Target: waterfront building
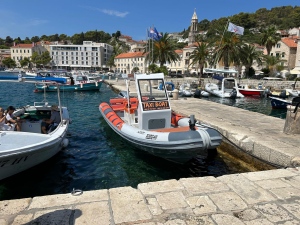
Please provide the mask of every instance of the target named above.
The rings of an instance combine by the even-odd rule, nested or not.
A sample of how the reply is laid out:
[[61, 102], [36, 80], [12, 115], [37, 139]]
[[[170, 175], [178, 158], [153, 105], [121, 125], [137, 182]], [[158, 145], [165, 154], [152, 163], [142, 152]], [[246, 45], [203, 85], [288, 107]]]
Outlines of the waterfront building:
[[15, 44], [10, 49], [11, 58], [16, 62], [17, 67], [21, 67], [20, 61], [22, 60], [26, 57], [30, 59], [31, 59], [33, 53], [36, 52], [40, 55], [47, 50], [44, 46], [39, 43], [34, 43], [34, 42], [31, 44]]
[[64, 45], [57, 42], [53, 45], [50, 45], [50, 55], [52, 59], [51, 65], [61, 69], [74, 70], [107, 70], [109, 69], [107, 65], [108, 61], [111, 56], [113, 52], [113, 46], [105, 43], [97, 43], [90, 41], [84, 41], [82, 45], [76, 45], [70, 44]]
[[146, 54], [145, 54], [142, 52], [129, 52], [127, 53], [122, 53], [115, 57], [114, 61], [115, 67], [115, 71], [119, 73], [123, 73], [128, 74], [133, 73], [133, 69], [136, 67], [138, 68], [138, 72], [141, 73], [145, 73], [147, 68], [146, 61]]
[[275, 46], [272, 47], [270, 54], [271, 56], [275, 56], [286, 61], [280, 63], [285, 68], [289, 70], [294, 68], [295, 66], [296, 57], [297, 49], [297, 37], [293, 36], [289, 36], [291, 37], [285, 37], [278, 41]]
[[168, 69], [169, 73], [181, 74], [185, 71], [182, 70], [182, 64], [183, 50], [176, 50], [175, 52], [179, 55], [180, 59], [179, 61], [175, 62], [167, 63], [167, 65], [166, 65]]
[[11, 53], [10, 49], [0, 49], [0, 67], [5, 66], [2, 64], [2, 60], [4, 60], [6, 58], [10, 58], [11, 57]]

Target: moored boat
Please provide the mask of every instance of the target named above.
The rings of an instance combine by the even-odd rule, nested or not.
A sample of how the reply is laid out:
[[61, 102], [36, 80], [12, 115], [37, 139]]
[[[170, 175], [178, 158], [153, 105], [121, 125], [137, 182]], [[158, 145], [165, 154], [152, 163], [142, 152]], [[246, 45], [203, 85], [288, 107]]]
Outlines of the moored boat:
[[247, 85], [243, 85], [238, 87], [239, 92], [245, 96], [263, 96], [265, 91], [266, 90], [261, 89], [249, 88], [249, 86]]
[[[152, 89], [152, 81], [161, 82], [164, 86], [164, 76], [161, 72], [160, 74], [139, 74], [135, 79], [137, 93], [137, 97], [125, 96], [128, 98], [112, 98], [109, 103], [103, 102], [99, 105], [99, 110], [107, 123], [115, 132], [134, 146], [151, 154], [168, 160], [177, 163], [183, 164], [199, 155], [206, 157], [209, 150], [214, 149], [220, 145], [222, 138], [218, 131], [204, 124], [197, 122], [192, 114], [190, 117], [185, 117], [176, 113], [171, 110], [169, 99], [166, 90], [162, 91]], [[149, 89], [144, 89], [145, 85], [149, 85]]]
[[218, 80], [219, 81], [218, 84], [212, 83], [207, 83], [205, 86], [205, 90], [211, 94], [218, 97], [225, 98], [240, 98], [245, 96], [239, 91], [238, 86], [236, 79], [232, 77], [226, 78], [222, 76], [213, 76], [213, 78]]
[[[41, 132], [42, 121], [45, 119], [50, 119], [53, 108], [47, 101], [37, 102], [17, 109], [12, 113], [20, 121], [20, 131], [15, 131], [11, 128], [7, 130], [4, 126], [0, 131], [0, 160], [1, 164], [0, 169], [0, 180], [21, 172], [47, 160], [59, 152], [60, 150], [68, 145], [67, 132], [70, 120], [68, 109], [60, 105], [60, 96], [58, 90], [58, 107], [60, 118], [60, 124], [53, 124], [51, 129], [45, 134]], [[20, 76], [13, 80], [6, 77], [1, 77], [0, 81], [3, 82], [34, 82], [36, 79], [26, 80]], [[65, 80], [60, 78], [50, 78], [52, 83], [55, 82], [65, 82]], [[41, 80], [42, 78], [37, 79]]]
[[[67, 81], [66, 84], [62, 84], [60, 87], [61, 92], [62, 91], [93, 91], [97, 90], [99, 91], [104, 80], [100, 79], [95, 79], [85, 74], [75, 74], [64, 77]], [[41, 82], [37, 82], [35, 85], [35, 92], [44, 92], [44, 91], [48, 92], [52, 92], [57, 91], [57, 85], [55, 84]]]

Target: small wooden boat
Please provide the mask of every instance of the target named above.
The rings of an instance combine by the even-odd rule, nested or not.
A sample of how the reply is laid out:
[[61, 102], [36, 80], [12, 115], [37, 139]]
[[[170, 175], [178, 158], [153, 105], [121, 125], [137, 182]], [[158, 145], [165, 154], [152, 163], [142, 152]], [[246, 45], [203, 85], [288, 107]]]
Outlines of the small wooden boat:
[[[211, 127], [196, 121], [193, 115], [186, 117], [182, 116], [171, 110], [168, 94], [165, 89], [163, 91], [152, 88], [152, 83], [159, 81], [164, 85], [164, 75], [161, 73], [157, 74], [139, 74], [135, 79], [137, 93], [137, 97], [125, 96], [128, 98], [112, 98], [109, 103], [103, 101], [99, 107], [100, 112], [107, 123], [116, 133], [136, 147], [153, 155], [178, 163], [183, 164], [187, 162], [198, 155], [207, 156], [209, 150], [214, 149], [220, 145], [222, 138], [219, 132]], [[148, 85], [149, 89], [144, 89], [145, 85]]]
[[[47, 101], [35, 102], [31, 105], [26, 105], [15, 110], [13, 114], [16, 117], [20, 117], [22, 121], [21, 126], [21, 131], [7, 130], [4, 129], [0, 130], [0, 180], [21, 172], [45, 161], [52, 157], [62, 149], [68, 145], [67, 132], [70, 120], [68, 109], [60, 105], [60, 96], [58, 90], [58, 107], [61, 118], [61, 122], [57, 124], [46, 134], [41, 134], [41, 124], [43, 119], [47, 118], [49, 119], [51, 115], [51, 105]], [[32, 77], [31, 79], [24, 80], [21, 75], [15, 78], [0, 77], [0, 82], [32, 82], [41, 81], [46, 78]], [[65, 79], [59, 78], [47, 78], [51, 80], [51, 83], [58, 82], [65, 82]]]

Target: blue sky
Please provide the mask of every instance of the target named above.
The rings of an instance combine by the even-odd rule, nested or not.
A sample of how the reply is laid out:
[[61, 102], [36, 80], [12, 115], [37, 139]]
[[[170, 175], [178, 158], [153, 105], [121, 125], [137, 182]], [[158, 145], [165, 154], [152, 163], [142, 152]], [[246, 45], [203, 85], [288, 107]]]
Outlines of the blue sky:
[[5, 38], [8, 36], [15, 38], [19, 37], [24, 40], [27, 37], [58, 34], [65, 34], [71, 36], [77, 33], [85, 32], [93, 30], [101, 30], [110, 34], [114, 33], [119, 30], [122, 34], [131, 36], [135, 40], [146, 40], [146, 29], [151, 26], [155, 26], [159, 32], [179, 32], [188, 28], [189, 24], [195, 8], [198, 17], [198, 21], [205, 19], [211, 20], [234, 15], [241, 12], [252, 13], [261, 8], [270, 9], [274, 7], [287, 6], [299, 6], [299, 0], [254, 0], [250, 1], [246, 0], [186, 0], [182, 1], [176, 0], [153, 0], [149, 1], [125, 0], [53, 0], [49, 1], [39, 0], [0, 0], [0, 38]]

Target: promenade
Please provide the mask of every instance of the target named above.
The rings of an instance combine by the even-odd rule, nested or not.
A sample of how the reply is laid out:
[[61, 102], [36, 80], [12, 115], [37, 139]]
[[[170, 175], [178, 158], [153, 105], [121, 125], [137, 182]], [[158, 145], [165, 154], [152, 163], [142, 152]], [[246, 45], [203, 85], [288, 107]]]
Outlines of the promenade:
[[[123, 187], [100, 190], [87, 191], [73, 195], [70, 193], [4, 201], [0, 201], [0, 225], [33, 224], [65, 224], [112, 225], [119, 224], [130, 225], [134, 224], [151, 225], [239, 225], [300, 224], [300, 158], [299, 135], [288, 135], [283, 133], [284, 120], [204, 100], [192, 98], [171, 100], [171, 108], [186, 115], [194, 114], [196, 119], [214, 127], [224, 136], [224, 141], [236, 145], [237, 149], [271, 164], [281, 168], [277, 169], [220, 176], [216, 177], [204, 177], [182, 178], [178, 180], [168, 180], [156, 182], [142, 183], [135, 188], [131, 187]], [[118, 91], [125, 90], [125, 81], [108, 80], [104, 81]], [[130, 94], [134, 95], [135, 86], [130, 84]]]

